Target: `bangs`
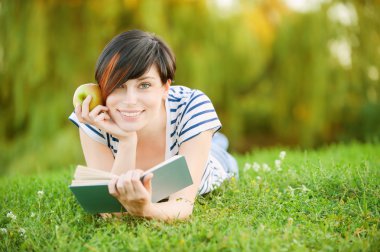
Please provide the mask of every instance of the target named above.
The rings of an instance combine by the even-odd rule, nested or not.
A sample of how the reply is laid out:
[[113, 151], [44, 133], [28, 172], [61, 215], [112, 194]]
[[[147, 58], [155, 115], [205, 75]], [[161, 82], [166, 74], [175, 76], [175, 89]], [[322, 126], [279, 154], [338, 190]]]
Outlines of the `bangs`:
[[96, 68], [95, 77], [102, 91], [102, 95], [105, 100], [114, 89], [122, 85], [129, 80], [138, 78], [147, 72], [154, 65], [156, 65], [158, 71], [162, 82], [164, 83], [169, 79], [173, 79], [175, 70], [175, 59], [170, 50], [161, 40], [150, 34], [140, 31], [133, 30], [128, 32], [123, 33], [115, 37], [105, 48], [100, 56], [99, 56]]
[[117, 64], [116, 68], [113, 74], [120, 76], [115, 80], [113, 84], [110, 84], [115, 88], [123, 84], [129, 80], [138, 78], [148, 72], [152, 65], [156, 64], [155, 59], [157, 57], [156, 52], [155, 54], [156, 49], [154, 45], [149, 47], [147, 46], [137, 46], [131, 50], [127, 50], [125, 47], [121, 52], [121, 57]]

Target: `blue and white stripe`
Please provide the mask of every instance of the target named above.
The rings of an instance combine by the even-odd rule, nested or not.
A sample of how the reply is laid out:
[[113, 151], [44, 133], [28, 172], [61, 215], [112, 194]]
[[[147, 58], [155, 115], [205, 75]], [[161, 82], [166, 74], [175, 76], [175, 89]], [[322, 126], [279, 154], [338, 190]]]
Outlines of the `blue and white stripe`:
[[170, 156], [177, 154], [180, 146], [182, 143], [187, 141], [204, 131], [209, 130], [214, 130], [215, 132], [220, 129], [221, 124], [210, 100], [205, 94], [198, 90], [193, 90], [183, 86], [171, 86], [169, 93], [169, 97], [166, 102], [166, 104], [168, 119], [167, 131], [169, 135], [168, 143]]
[[[167, 117], [166, 159], [178, 154], [181, 144], [193, 138], [202, 132], [209, 130], [217, 131], [221, 128], [221, 124], [210, 100], [203, 92], [182, 86], [171, 86], [165, 104], [166, 105]], [[215, 151], [211, 151], [199, 189], [199, 194], [203, 194], [211, 191], [229, 177], [226, 171], [226, 167], [223, 167], [223, 161], [218, 159], [218, 155], [212, 154]], [[75, 125], [79, 127], [89, 136], [96, 141], [108, 146], [114, 155], [117, 153], [118, 139], [107, 133], [90, 125], [80, 123], [73, 112], [69, 118]]]

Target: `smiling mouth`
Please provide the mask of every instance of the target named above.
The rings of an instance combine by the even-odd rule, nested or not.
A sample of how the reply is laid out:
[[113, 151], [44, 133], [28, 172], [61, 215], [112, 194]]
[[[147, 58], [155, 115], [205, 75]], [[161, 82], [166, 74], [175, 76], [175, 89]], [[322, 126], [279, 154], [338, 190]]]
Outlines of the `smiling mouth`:
[[145, 111], [143, 110], [139, 111], [128, 112], [124, 111], [119, 111], [120, 113], [123, 117], [132, 118], [137, 117]]

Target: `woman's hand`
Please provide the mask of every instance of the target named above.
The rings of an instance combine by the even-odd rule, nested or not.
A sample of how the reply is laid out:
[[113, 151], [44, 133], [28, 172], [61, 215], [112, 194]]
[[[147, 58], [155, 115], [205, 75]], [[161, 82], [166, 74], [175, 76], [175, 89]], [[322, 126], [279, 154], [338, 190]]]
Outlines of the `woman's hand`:
[[150, 208], [152, 207], [151, 196], [152, 193], [151, 182], [153, 176], [152, 172], [144, 177], [143, 182], [141, 182], [140, 178], [143, 172], [144, 171], [138, 170], [131, 170], [112, 180], [108, 185], [109, 193], [113, 196], [118, 199], [121, 203], [131, 215], [149, 217]]
[[127, 132], [123, 130], [119, 127], [116, 124], [108, 114], [108, 107], [101, 105], [96, 106], [93, 110], [89, 111], [89, 105], [91, 101], [92, 97], [91, 96], [87, 96], [83, 103], [75, 108], [75, 113], [78, 119], [81, 123], [85, 123], [93, 125], [102, 130], [111, 134], [120, 140], [127, 139], [131, 137], [136, 137], [136, 132]]

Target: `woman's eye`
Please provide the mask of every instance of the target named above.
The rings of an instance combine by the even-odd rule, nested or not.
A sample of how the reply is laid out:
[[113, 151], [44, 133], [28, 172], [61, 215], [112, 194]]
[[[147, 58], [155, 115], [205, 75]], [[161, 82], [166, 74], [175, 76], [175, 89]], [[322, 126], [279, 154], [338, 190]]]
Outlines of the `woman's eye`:
[[140, 89], [146, 89], [150, 87], [152, 85], [149, 83], [141, 83], [139, 86]]

